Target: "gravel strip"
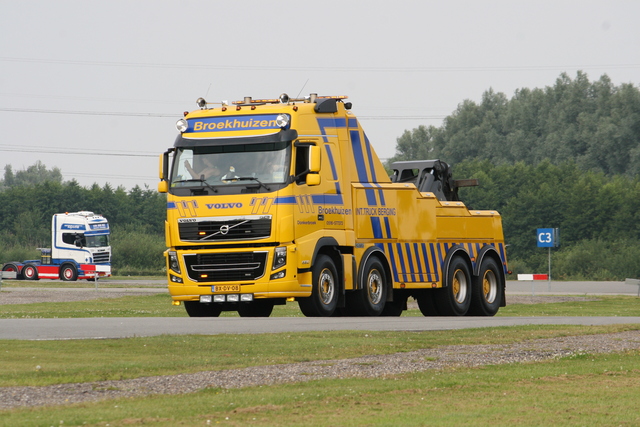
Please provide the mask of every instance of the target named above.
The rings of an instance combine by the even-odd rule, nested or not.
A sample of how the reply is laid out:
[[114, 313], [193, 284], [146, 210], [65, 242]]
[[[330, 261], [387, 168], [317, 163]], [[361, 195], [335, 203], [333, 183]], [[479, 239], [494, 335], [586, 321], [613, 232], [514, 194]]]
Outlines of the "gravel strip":
[[368, 356], [339, 360], [328, 360], [195, 373], [141, 378], [126, 380], [54, 385], [42, 387], [0, 387], [0, 409], [49, 405], [60, 405], [126, 397], [134, 397], [157, 394], [177, 394], [190, 393], [213, 387], [226, 389], [299, 382], [329, 378], [377, 378], [427, 370], [451, 367], [468, 367], [512, 363], [535, 362], [583, 353], [607, 353], [640, 350], [640, 331], [628, 331], [619, 333], [577, 336], [526, 341], [522, 343], [498, 345], [455, 345], [380, 356]]

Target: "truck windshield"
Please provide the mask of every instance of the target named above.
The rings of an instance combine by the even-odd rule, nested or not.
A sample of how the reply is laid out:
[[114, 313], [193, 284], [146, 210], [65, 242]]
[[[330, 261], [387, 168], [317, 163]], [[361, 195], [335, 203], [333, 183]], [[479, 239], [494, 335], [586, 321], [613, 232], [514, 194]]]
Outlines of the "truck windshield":
[[109, 235], [85, 235], [84, 238], [86, 241], [86, 247], [104, 247], [109, 246]]
[[291, 142], [279, 142], [269, 143], [238, 145], [183, 147], [177, 148], [174, 157], [171, 179], [171, 187], [206, 187], [225, 186], [231, 184], [240, 184], [244, 186], [251, 186], [267, 184], [284, 184], [288, 179]]

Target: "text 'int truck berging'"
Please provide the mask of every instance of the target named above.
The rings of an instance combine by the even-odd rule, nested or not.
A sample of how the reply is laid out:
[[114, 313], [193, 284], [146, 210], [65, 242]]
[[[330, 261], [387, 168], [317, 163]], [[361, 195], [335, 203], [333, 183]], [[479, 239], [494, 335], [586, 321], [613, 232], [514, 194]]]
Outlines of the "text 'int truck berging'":
[[425, 316], [494, 315], [505, 302], [506, 253], [500, 215], [496, 211], [470, 210], [457, 198], [457, 187], [472, 184], [468, 181], [454, 181], [447, 163], [435, 160], [394, 163], [394, 174], [390, 179], [344, 96], [310, 96], [294, 100], [283, 94], [277, 99], [250, 99], [213, 106], [200, 97], [197, 110], [187, 113], [177, 122], [179, 133], [173, 147], [160, 156], [160, 191], [167, 194], [166, 255], [169, 291], [175, 305], [184, 304], [189, 316], [219, 316], [222, 311], [237, 311], [242, 316], [270, 316], [274, 306], [296, 299], [305, 316], [376, 315], [400, 316], [411, 296]]

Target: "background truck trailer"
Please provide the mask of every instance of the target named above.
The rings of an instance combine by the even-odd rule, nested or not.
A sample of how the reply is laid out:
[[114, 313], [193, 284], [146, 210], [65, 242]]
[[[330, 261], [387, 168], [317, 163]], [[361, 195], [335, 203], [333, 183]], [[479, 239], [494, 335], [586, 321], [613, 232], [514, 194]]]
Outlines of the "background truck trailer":
[[407, 306], [407, 298], [414, 297], [424, 315], [494, 315], [505, 302], [506, 255], [500, 214], [490, 210], [470, 210], [457, 198], [457, 188], [471, 183], [452, 180], [449, 165], [438, 160], [397, 163], [390, 179], [344, 96], [290, 98], [284, 94], [278, 99], [254, 100], [250, 98], [213, 108], [201, 97], [197, 102], [200, 109], [186, 114], [177, 124], [179, 134], [173, 147], [160, 156], [160, 192], [167, 192], [166, 254], [169, 291], [175, 304], [184, 303], [189, 316], [217, 316], [224, 310], [237, 310], [241, 316], [269, 316], [274, 306], [295, 298], [306, 316], [361, 315], [400, 315]]
[[3, 266], [2, 271], [15, 271], [18, 279], [30, 280], [47, 279], [60, 279], [66, 281], [74, 281], [80, 279], [94, 280], [100, 277], [106, 277], [111, 275], [111, 250], [109, 242], [110, 230], [108, 222], [103, 216], [87, 211], [54, 214], [52, 218], [52, 241], [51, 248], [39, 248], [41, 252], [41, 259], [7, 263]]

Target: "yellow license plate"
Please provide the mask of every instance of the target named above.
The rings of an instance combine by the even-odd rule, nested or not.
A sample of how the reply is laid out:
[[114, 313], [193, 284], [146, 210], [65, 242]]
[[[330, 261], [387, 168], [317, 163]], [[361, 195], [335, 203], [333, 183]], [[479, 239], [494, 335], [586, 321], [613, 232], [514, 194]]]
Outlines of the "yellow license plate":
[[239, 284], [235, 284], [237, 285], [215, 285], [211, 287], [211, 291], [214, 292], [240, 292], [241, 289]]

